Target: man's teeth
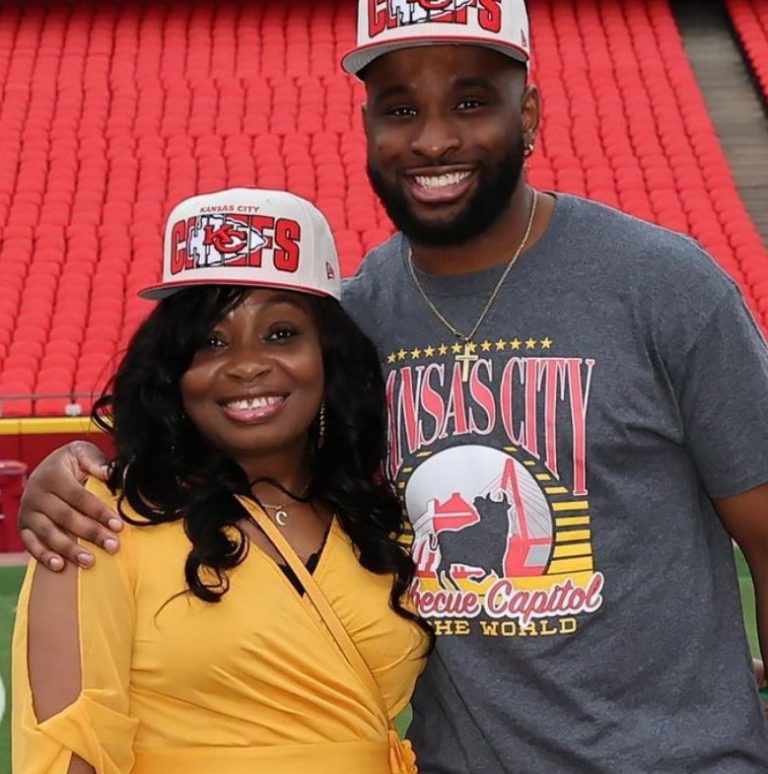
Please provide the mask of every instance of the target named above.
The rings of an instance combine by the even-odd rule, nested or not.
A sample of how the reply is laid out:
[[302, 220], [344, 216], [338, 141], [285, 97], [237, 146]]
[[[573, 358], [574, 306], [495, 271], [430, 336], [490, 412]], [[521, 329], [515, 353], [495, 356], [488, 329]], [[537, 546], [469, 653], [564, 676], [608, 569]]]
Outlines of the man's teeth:
[[226, 407], [237, 410], [251, 410], [265, 408], [281, 402], [282, 398], [278, 397], [257, 397], [257, 398], [237, 400], [227, 402]]
[[462, 172], [460, 173], [454, 173], [439, 175], [425, 176], [419, 175], [415, 177], [417, 184], [424, 188], [435, 189], [458, 184], [465, 180], [470, 176], [471, 172]]

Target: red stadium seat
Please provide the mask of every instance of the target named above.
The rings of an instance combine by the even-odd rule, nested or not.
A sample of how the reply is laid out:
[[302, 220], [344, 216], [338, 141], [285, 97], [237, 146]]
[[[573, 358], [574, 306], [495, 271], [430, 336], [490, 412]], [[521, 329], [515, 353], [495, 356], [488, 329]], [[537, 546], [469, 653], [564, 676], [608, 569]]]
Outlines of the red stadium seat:
[[726, 0], [726, 5], [744, 51], [752, 67], [765, 99], [768, 100], [768, 5], [762, 0]]
[[[354, 17], [346, 0], [321, 0], [308, 4], [230, 2], [212, 11], [203, 4], [137, 5], [27, 4], [11, 0], [0, 14], [0, 107], [0, 394], [46, 389], [60, 383], [85, 392], [98, 389], [114, 367], [114, 356], [154, 305], [135, 297], [136, 291], [157, 280], [162, 246], [162, 223], [173, 204], [192, 193], [230, 185], [288, 186], [317, 203], [331, 220], [345, 275], [355, 271], [363, 252], [387, 237], [393, 229], [365, 179], [365, 149], [359, 117], [364, 91], [360, 83], [339, 73], [338, 57], [354, 43]], [[531, 4], [536, 57], [533, 77], [544, 93], [543, 133], [528, 170], [535, 185], [587, 195], [697, 237], [741, 286], [764, 324], [768, 324], [768, 257], [741, 202], [688, 62], [667, 0], [542, 0]], [[726, 0], [740, 39], [765, 90], [768, 5], [760, 0]], [[69, 399], [15, 401], [11, 412], [63, 413]]]

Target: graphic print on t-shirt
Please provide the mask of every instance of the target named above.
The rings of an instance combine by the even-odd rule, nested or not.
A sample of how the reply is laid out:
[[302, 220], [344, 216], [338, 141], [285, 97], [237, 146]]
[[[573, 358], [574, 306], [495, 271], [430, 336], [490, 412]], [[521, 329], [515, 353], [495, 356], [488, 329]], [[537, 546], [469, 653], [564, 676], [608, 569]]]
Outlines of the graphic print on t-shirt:
[[385, 363], [389, 415], [390, 469], [413, 527], [412, 553], [418, 569], [412, 592], [420, 613], [432, 621], [439, 635], [532, 636], [575, 634], [581, 618], [601, 607], [604, 577], [593, 564], [592, 517], [587, 480], [587, 417], [595, 360], [558, 355], [553, 339], [512, 337], [491, 341], [447, 344], [440, 343], [389, 353]]

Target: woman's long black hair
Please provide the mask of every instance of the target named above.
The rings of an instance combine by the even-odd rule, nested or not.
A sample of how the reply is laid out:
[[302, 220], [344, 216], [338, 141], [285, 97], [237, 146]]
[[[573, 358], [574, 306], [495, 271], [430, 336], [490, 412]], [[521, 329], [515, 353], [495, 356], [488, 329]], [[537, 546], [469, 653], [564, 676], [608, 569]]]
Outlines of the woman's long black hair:
[[[118, 504], [122, 517], [133, 524], [146, 525], [182, 520], [192, 546], [184, 567], [189, 591], [206, 602], [218, 602], [229, 587], [227, 571], [244, 560], [249, 543], [239, 523], [248, 515], [234, 496], [253, 497], [247, 475], [234, 461], [208, 443], [184, 414], [179, 381], [215, 325], [245, 299], [251, 289], [241, 286], [209, 286], [184, 290], [160, 302], [134, 335], [110, 385], [94, 406], [94, 420], [113, 436], [116, 449], [108, 484], [119, 497]], [[419, 624], [434, 641], [431, 628], [400, 603], [414, 576], [414, 564], [400, 542], [405, 530], [403, 511], [383, 470], [386, 453], [385, 389], [375, 348], [334, 299], [318, 297], [311, 299], [322, 342], [325, 379], [326, 430], [322, 446], [313, 441], [312, 480], [306, 498], [321, 500], [336, 513], [341, 526], [353, 542], [362, 566], [377, 574], [394, 574], [390, 604], [398, 614]], [[128, 517], [122, 506], [125, 501], [142, 519], [137, 521]]]

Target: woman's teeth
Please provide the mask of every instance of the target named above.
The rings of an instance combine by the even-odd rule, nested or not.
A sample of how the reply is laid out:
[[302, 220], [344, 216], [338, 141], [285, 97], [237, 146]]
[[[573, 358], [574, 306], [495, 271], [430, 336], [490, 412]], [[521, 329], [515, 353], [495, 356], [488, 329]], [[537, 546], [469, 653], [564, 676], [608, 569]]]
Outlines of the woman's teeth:
[[283, 398], [276, 397], [260, 397], [248, 399], [233, 400], [226, 403], [226, 407], [236, 410], [252, 410], [264, 408], [280, 403]]

